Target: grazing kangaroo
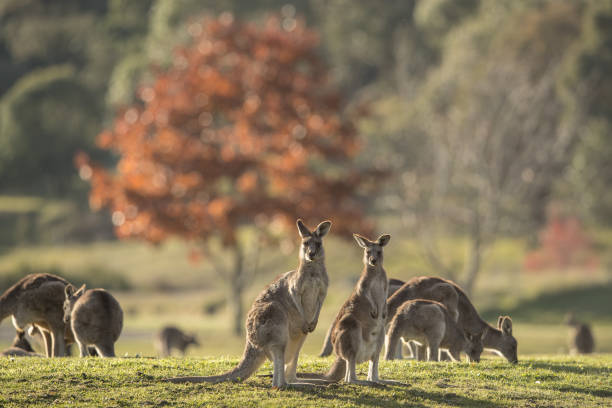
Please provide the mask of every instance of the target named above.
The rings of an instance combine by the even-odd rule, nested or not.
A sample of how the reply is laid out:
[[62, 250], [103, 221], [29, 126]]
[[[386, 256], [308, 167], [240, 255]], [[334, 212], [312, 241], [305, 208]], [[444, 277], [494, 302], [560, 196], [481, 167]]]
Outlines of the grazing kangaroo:
[[85, 290], [85, 283], [76, 291], [70, 283], [65, 289], [64, 316], [64, 322], [71, 326], [75, 341], [79, 347], [81, 358], [89, 355], [88, 346], [93, 346], [101, 357], [115, 357], [114, 345], [121, 332], [123, 324], [123, 312], [117, 300], [109, 293], [103, 289], [95, 289]]
[[[347, 383], [363, 385], [376, 385], [390, 381], [379, 380], [378, 367], [380, 352], [384, 341], [388, 284], [386, 273], [383, 267], [383, 247], [390, 241], [390, 235], [382, 235], [374, 242], [354, 233], [355, 240], [364, 250], [363, 264], [364, 268], [359, 280], [350, 296], [341, 308], [336, 318], [331, 337], [334, 351], [337, 356], [336, 362], [325, 376], [325, 380], [338, 382], [344, 373], [344, 379]], [[358, 380], [356, 374], [356, 365], [365, 361], [369, 361], [367, 381]]]
[[46, 357], [56, 357], [65, 355], [65, 346], [64, 337], [65, 325], [62, 318], [63, 314], [62, 307], [64, 296], [64, 289], [68, 282], [63, 278], [50, 274], [43, 273], [41, 274], [31, 274], [26, 276], [4, 292], [0, 299], [0, 321], [7, 317], [12, 315], [13, 324], [18, 331], [24, 331], [29, 324], [34, 324], [43, 330], [43, 337], [45, 344]]
[[[509, 362], [517, 363], [517, 342], [512, 333], [512, 321], [509, 316], [500, 316], [497, 329], [493, 327], [482, 319], [464, 291], [452, 281], [440, 278], [423, 276], [414, 278], [405, 283], [395, 294], [388, 299], [388, 315], [391, 320], [397, 308], [407, 300], [418, 299], [427, 299], [439, 301], [451, 311], [448, 305], [448, 286], [452, 287], [458, 296], [457, 307], [458, 316], [456, 320], [460, 328], [471, 336], [481, 337], [485, 349], [489, 349], [505, 357]], [[442, 301], [434, 289], [446, 287], [442, 292], [446, 294]]]
[[155, 347], [159, 354], [164, 357], [170, 356], [173, 348], [175, 348], [179, 350], [184, 357], [185, 351], [189, 345], [194, 344], [192, 345], [200, 346], [194, 335], [189, 335], [177, 328], [172, 326], [166, 326], [156, 335], [155, 342]]
[[[318, 357], [325, 357], [331, 355], [333, 351], [333, 348], [331, 338], [332, 332], [334, 327], [335, 321], [333, 321], [328, 329], [324, 342], [323, 347]], [[388, 297], [389, 297], [406, 282], [396, 279], [392, 278], [388, 280]]]
[[29, 342], [25, 337], [25, 332], [21, 330], [17, 330], [16, 335], [11, 346], [7, 349], [0, 353], [0, 356], [12, 356], [35, 357], [42, 357], [42, 355], [37, 354], [31, 346]]
[[386, 360], [393, 360], [395, 351], [400, 344], [401, 338], [405, 341], [413, 340], [429, 348], [428, 361], [439, 361], [439, 348], [448, 349], [452, 361], [460, 361], [460, 352], [464, 351], [468, 356], [469, 361], [479, 362], [483, 350], [482, 339], [478, 336], [466, 335], [458, 326], [445, 306], [439, 302], [430, 300], [419, 299], [408, 301], [401, 305], [390, 322], [386, 340], [386, 350], [385, 354]]
[[300, 247], [298, 268], [282, 275], [265, 288], [256, 299], [248, 313], [246, 323], [246, 343], [242, 359], [234, 369], [224, 374], [210, 377], [183, 377], [167, 379], [172, 382], [204, 382], [243, 381], [254, 373], [268, 357], [273, 363], [273, 387], [282, 387], [306, 383], [297, 383], [296, 371], [299, 352], [307, 335], [316, 328], [321, 307], [326, 295], [329, 281], [324, 262], [324, 254], [322, 239], [328, 232], [331, 226], [330, 220], [320, 223], [312, 233], [299, 219], [297, 227], [302, 240]]
[[595, 345], [593, 334], [589, 325], [578, 321], [573, 313], [569, 313], [566, 317], [566, 324], [572, 328], [569, 337], [569, 346], [570, 354], [586, 354], [593, 353]]

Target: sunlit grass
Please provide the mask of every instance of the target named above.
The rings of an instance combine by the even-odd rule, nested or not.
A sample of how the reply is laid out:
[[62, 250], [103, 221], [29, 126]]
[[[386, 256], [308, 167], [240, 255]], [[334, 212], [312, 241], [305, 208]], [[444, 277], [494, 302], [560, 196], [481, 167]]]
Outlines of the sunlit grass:
[[[497, 360], [484, 360], [479, 364], [457, 363], [428, 363], [409, 361], [381, 362], [380, 373], [382, 378], [399, 380], [408, 386], [364, 387], [341, 384], [304, 390], [275, 390], [270, 387], [270, 378], [257, 376], [271, 373], [270, 363], [266, 363], [255, 375], [243, 383], [199, 384], [172, 384], [161, 381], [166, 377], [188, 375], [209, 375], [221, 373], [236, 364], [237, 357], [198, 359], [164, 359], [126, 358], [112, 359], [86, 358], [42, 359], [38, 358], [0, 359], [0, 404], [5, 407], [90, 406], [118, 407], [147, 406], [157, 407], [166, 406], [249, 407], [272, 406], [295, 407], [381, 407], [404, 406], [437, 407], [459, 406], [516, 407], [551, 406], [559, 407], [606, 406], [612, 396], [612, 356], [608, 354], [577, 358], [540, 356], [522, 360], [517, 366]], [[331, 365], [332, 358], [323, 359], [304, 356], [300, 360], [300, 370], [321, 372]], [[358, 376], [365, 377], [367, 369], [365, 364], [358, 367]]]

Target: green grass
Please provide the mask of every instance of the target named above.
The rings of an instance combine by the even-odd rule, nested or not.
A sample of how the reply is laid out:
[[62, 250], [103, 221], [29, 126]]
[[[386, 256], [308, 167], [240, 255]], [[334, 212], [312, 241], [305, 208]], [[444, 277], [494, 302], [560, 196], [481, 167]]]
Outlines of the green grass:
[[[121, 407], [141, 406], [148, 407], [176, 406], [181, 407], [261, 407], [272, 406], [295, 407], [390, 407], [395, 406], [440, 407], [458, 406], [475, 407], [551, 407], [610, 406], [612, 395], [612, 354], [584, 357], [557, 357], [545, 356], [524, 358], [515, 367], [499, 360], [484, 360], [479, 364], [457, 363], [427, 363], [410, 361], [382, 362], [380, 372], [382, 378], [398, 380], [409, 385], [374, 388], [340, 384], [303, 390], [272, 390], [270, 378], [254, 376], [243, 383], [201, 384], [172, 384], [161, 381], [165, 377], [187, 375], [210, 375], [223, 372], [236, 364], [238, 358], [165, 359], [125, 358], [121, 359], [77, 358], [49, 359], [38, 358], [0, 359], [0, 405], [4, 407], [90, 406]], [[321, 372], [331, 364], [331, 358], [323, 359], [304, 356], [300, 359], [300, 370]], [[358, 367], [358, 375], [364, 379], [367, 368], [365, 364]], [[266, 364], [257, 374], [271, 373], [270, 363]]]

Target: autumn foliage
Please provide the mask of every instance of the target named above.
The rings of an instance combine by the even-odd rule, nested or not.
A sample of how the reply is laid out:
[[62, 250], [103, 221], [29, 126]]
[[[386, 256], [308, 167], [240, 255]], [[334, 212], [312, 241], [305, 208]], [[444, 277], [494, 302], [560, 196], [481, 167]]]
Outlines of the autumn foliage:
[[562, 270], [574, 267], [574, 268], [589, 269], [598, 266], [598, 260], [591, 247], [591, 243], [585, 233], [580, 221], [575, 217], [553, 215], [548, 222], [546, 226], [540, 233], [540, 247], [525, 256], [524, 266], [527, 271], [553, 270]]
[[90, 204], [95, 209], [110, 208], [118, 237], [139, 237], [157, 243], [172, 235], [203, 241], [217, 233], [227, 247], [237, 243], [237, 230], [241, 225], [254, 224], [261, 226], [293, 226], [298, 216], [312, 223], [329, 218], [334, 221], [334, 232], [345, 234], [370, 229], [364, 221], [356, 193], [367, 184], [373, 173], [352, 170], [351, 161], [359, 146], [353, 123], [341, 115], [341, 96], [329, 85], [326, 68], [317, 52], [318, 36], [296, 19], [289, 24], [272, 17], [262, 26], [234, 21], [231, 15], [225, 14], [217, 19], [207, 19], [190, 25], [192, 42], [176, 51], [173, 65], [167, 70], [159, 73], [153, 83], [139, 90], [140, 103], [125, 109], [116, 118], [112, 127], [99, 135], [97, 141], [100, 148], [114, 151], [118, 156], [116, 171], [111, 172], [92, 163], [82, 154], [76, 157], [81, 176], [91, 182]]

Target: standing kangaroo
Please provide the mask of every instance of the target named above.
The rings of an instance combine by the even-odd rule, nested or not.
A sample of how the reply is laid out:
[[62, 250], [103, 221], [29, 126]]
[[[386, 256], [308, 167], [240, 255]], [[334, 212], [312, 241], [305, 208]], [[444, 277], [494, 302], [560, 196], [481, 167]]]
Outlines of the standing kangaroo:
[[24, 331], [29, 324], [35, 325], [42, 331], [47, 357], [56, 357], [65, 355], [65, 346], [64, 337], [65, 325], [62, 318], [62, 306], [64, 298], [64, 287], [69, 284], [64, 278], [50, 274], [43, 273], [41, 274], [31, 274], [26, 276], [4, 292], [0, 299], [0, 321], [11, 315], [15, 328], [19, 331]]
[[595, 345], [593, 334], [589, 325], [578, 321], [573, 313], [569, 313], [566, 317], [566, 324], [572, 328], [569, 337], [569, 346], [570, 354], [586, 354], [593, 353]]
[[170, 378], [166, 380], [176, 383], [185, 382], [204, 382], [243, 381], [254, 373], [268, 357], [273, 363], [273, 376], [272, 385], [279, 388], [297, 384], [296, 371], [299, 352], [307, 335], [316, 328], [322, 304], [326, 296], [329, 280], [324, 263], [324, 254], [322, 239], [328, 232], [331, 226], [330, 220], [320, 223], [312, 233], [299, 219], [297, 227], [302, 240], [300, 247], [298, 268], [282, 275], [265, 288], [256, 299], [248, 313], [246, 323], [246, 343], [242, 359], [234, 369], [222, 375], [206, 377], [186, 377]]
[[[335, 321], [333, 321], [328, 329], [324, 342], [322, 350], [320, 352], [319, 357], [325, 357], [331, 355], [333, 351], [333, 347], [331, 339], [332, 332], [334, 327]], [[402, 286], [406, 282], [396, 279], [392, 278], [388, 280], [388, 297], [392, 296], [393, 293]]]
[[386, 340], [386, 351], [385, 356], [386, 360], [392, 360], [402, 338], [405, 341], [414, 340], [429, 348], [428, 361], [439, 361], [439, 351], [440, 347], [447, 349], [453, 361], [460, 361], [460, 351], [465, 352], [468, 356], [469, 361], [479, 362], [483, 347], [481, 337], [464, 333], [459, 327], [443, 304], [432, 300], [417, 299], [408, 301], [401, 305], [390, 322]]
[[[517, 342], [512, 333], [512, 321], [509, 316], [499, 316], [497, 329], [493, 327], [482, 319], [468, 297], [458, 285], [451, 281], [440, 278], [423, 276], [414, 278], [405, 283], [395, 294], [388, 299], [388, 313], [389, 319], [393, 318], [396, 311], [405, 301], [415, 299], [427, 299], [440, 301], [450, 310], [446, 300], [440, 300], [439, 292], [431, 289], [438, 287], [452, 287], [458, 296], [457, 307], [458, 318], [456, 320], [460, 328], [468, 335], [481, 337], [484, 348], [494, 351], [506, 358], [510, 362], [517, 363]], [[447, 293], [445, 288], [442, 293]]]
[[0, 353], [0, 356], [12, 356], [35, 357], [43, 357], [36, 353], [29, 342], [25, 337], [25, 331], [17, 330], [16, 336], [13, 341], [12, 345], [7, 349]]
[[170, 356], [173, 348], [175, 348], [179, 350], [184, 357], [185, 351], [189, 345], [194, 344], [192, 345], [200, 346], [194, 335], [189, 335], [177, 328], [172, 326], [166, 326], [156, 335], [155, 342], [155, 347], [160, 355], [160, 356], [165, 357]]
[[65, 289], [64, 314], [64, 322], [71, 325], [74, 338], [79, 347], [81, 358], [89, 355], [88, 346], [93, 346], [101, 357], [115, 357], [114, 345], [121, 332], [123, 324], [123, 312], [117, 300], [109, 293], [103, 289], [91, 289], [86, 291], [84, 283], [76, 292], [73, 286], [69, 284]]
[[[383, 267], [383, 247], [390, 241], [390, 235], [381, 235], [377, 241], [373, 242], [362, 236], [354, 233], [354, 238], [360, 247], [364, 249], [363, 263], [364, 269], [351, 295], [341, 308], [336, 318], [331, 338], [334, 352], [337, 356], [335, 363], [325, 376], [325, 380], [337, 382], [344, 376], [345, 382], [353, 384], [366, 385], [376, 385], [386, 381], [379, 380], [378, 367], [380, 352], [384, 341], [386, 312], [386, 302], [388, 290], [388, 283], [386, 273]], [[356, 374], [356, 364], [369, 361], [367, 381], [358, 380]]]

